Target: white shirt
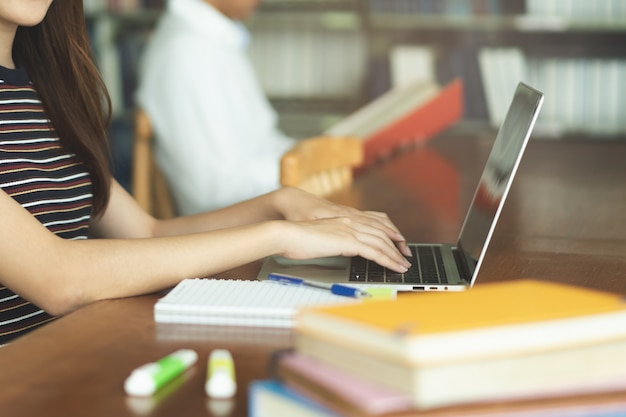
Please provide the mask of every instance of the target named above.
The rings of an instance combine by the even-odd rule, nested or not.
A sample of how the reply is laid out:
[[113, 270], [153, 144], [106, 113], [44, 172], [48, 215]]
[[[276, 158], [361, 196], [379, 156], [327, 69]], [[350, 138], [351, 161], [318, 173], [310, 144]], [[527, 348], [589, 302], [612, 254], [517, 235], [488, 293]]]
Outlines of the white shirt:
[[231, 20], [201, 0], [170, 0], [145, 52], [139, 74], [138, 105], [149, 113], [156, 136], [155, 151], [156, 159], [168, 181], [179, 213], [184, 215], [219, 208], [278, 188], [280, 156], [295, 143], [277, 128], [277, 116], [259, 84], [247, 54], [248, 33], [242, 24]]

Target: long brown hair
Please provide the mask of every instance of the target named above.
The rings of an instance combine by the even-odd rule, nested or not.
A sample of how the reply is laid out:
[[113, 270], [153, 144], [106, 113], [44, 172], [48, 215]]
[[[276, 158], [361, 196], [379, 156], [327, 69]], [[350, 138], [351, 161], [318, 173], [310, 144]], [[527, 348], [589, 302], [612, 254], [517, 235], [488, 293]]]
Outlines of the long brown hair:
[[53, 1], [44, 20], [34, 27], [18, 27], [13, 47], [13, 55], [15, 60], [26, 69], [39, 94], [45, 109], [64, 147], [78, 156], [90, 172], [93, 185], [93, 216], [101, 215], [109, 202], [111, 177], [109, 163], [110, 152], [105, 132], [111, 117], [111, 102], [103, 81], [91, 57], [91, 50], [87, 34], [83, 9], [83, 0], [58, 0]]

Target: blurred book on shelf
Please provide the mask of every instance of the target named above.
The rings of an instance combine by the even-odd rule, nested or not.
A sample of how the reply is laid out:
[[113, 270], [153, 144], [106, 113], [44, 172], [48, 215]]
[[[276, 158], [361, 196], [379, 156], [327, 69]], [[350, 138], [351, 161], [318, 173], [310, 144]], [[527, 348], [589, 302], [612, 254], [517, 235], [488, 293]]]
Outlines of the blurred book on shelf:
[[626, 0], [598, 0], [590, 1], [568, 0], [526, 0], [527, 15], [542, 17], [557, 17], [566, 21], [570, 20], [577, 21], [598, 21], [602, 22], [619, 21], [623, 22], [626, 17]]
[[252, 26], [249, 52], [251, 61], [263, 90], [271, 98], [290, 99], [353, 98], [359, 94], [365, 76], [366, 46], [364, 38], [358, 30], [349, 29], [343, 30], [331, 30], [321, 27], [314, 21], [305, 21], [301, 23], [272, 28]]
[[503, 120], [507, 102], [514, 93], [510, 87], [519, 81], [527, 82], [544, 92], [546, 98], [543, 111], [537, 122], [537, 132], [558, 135], [565, 133], [581, 133], [595, 135], [613, 135], [626, 133], [626, 120], [622, 115], [626, 100], [622, 91], [626, 91], [626, 58], [527, 57], [520, 48], [508, 47], [481, 48], [479, 55], [480, 70], [484, 87], [490, 123], [495, 127], [499, 126]]
[[370, 0], [369, 5], [371, 12], [378, 13], [409, 13], [430, 15], [437, 14], [443, 14], [459, 16], [491, 14], [510, 14], [523, 12], [525, 8], [523, 1], [500, 0]]
[[418, 45], [401, 44], [393, 46], [389, 52], [391, 79], [390, 81], [393, 88], [410, 84], [416, 81], [431, 81], [437, 79], [435, 64], [436, 57], [434, 48], [424, 45]]
[[161, 9], [164, 7], [166, 0], [84, 0], [83, 4], [85, 12], [88, 15], [105, 11], [116, 13], [130, 13], [140, 11], [146, 9]]

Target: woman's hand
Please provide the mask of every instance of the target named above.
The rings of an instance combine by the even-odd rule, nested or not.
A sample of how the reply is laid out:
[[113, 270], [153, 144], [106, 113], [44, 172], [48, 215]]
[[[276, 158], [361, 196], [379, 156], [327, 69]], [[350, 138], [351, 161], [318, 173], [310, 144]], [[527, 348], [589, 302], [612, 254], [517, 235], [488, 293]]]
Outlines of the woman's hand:
[[398, 249], [397, 243], [388, 235], [392, 234], [387, 227], [381, 226], [382, 222], [373, 222], [365, 216], [340, 216], [309, 221], [293, 222], [278, 222], [285, 226], [281, 229], [281, 239], [285, 243], [280, 255], [293, 259], [306, 259], [338, 255], [347, 256], [360, 256], [372, 260], [380, 265], [401, 273], [406, 272], [410, 264]]
[[[300, 224], [303, 225], [307, 224], [324, 227], [312, 220], [331, 219], [335, 221], [323, 223], [326, 225], [330, 223], [337, 228], [335, 232], [351, 234], [352, 238], [364, 244], [368, 242], [372, 243], [372, 235], [391, 244], [391, 248], [396, 255], [399, 251], [406, 256], [411, 256], [411, 252], [407, 245], [406, 240], [384, 212], [362, 211], [349, 207], [333, 203], [301, 190], [293, 188], [285, 188], [277, 192], [276, 199], [276, 208], [286, 220], [297, 222], [311, 222]], [[406, 260], [402, 257], [403, 265], [407, 264]], [[353, 255], [342, 253], [348, 257]], [[370, 256], [365, 257], [375, 260]], [[387, 250], [389, 246], [384, 246]], [[366, 251], [371, 254], [371, 250]], [[399, 258], [394, 258], [399, 262]]]

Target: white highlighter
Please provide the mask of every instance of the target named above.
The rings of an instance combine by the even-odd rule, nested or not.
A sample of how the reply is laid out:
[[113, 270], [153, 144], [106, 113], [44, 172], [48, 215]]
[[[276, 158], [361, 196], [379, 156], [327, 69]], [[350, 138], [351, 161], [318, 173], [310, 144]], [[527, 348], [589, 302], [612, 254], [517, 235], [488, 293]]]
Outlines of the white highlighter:
[[181, 349], [153, 363], [149, 363], [134, 370], [125, 382], [124, 387], [127, 394], [133, 396], [151, 396], [159, 389], [190, 367], [197, 361], [198, 355], [194, 350], [186, 349]]
[[205, 385], [205, 390], [207, 395], [213, 398], [220, 399], [224, 399], [233, 397], [236, 391], [236, 384], [234, 364], [232, 356], [228, 350], [222, 349], [216, 349], [211, 352], [208, 362], [207, 369], [207, 379]]

